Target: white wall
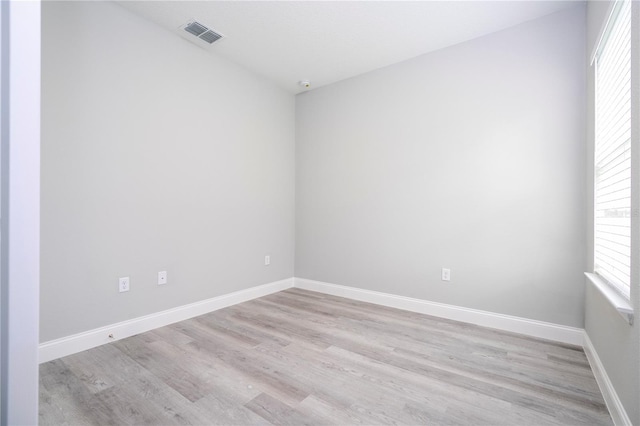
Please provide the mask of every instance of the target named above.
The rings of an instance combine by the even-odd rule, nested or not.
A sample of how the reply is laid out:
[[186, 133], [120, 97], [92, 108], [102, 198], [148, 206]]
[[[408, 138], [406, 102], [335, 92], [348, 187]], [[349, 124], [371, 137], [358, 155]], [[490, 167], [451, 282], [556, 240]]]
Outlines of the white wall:
[[[114, 3], [97, 2], [44, 2], [42, 9], [42, 238], [41, 341], [46, 341], [231, 292], [293, 276], [294, 221], [294, 98], [274, 85], [134, 15]], [[131, 292], [118, 294], [118, 277], [131, 278]], [[157, 271], [168, 270], [169, 284], [157, 287]], [[271, 266], [264, 267], [264, 255], [271, 255]]]
[[0, 4], [1, 79], [0, 92], [2, 98], [0, 111], [1, 147], [1, 223], [0, 276], [0, 360], [0, 425], [35, 425], [38, 420], [38, 316], [39, 272], [40, 134], [40, 1], [23, 2], [11, 1]]
[[[631, 303], [636, 314], [635, 324], [631, 326], [622, 318], [600, 292], [587, 281], [587, 288], [585, 302], [585, 329], [626, 412], [633, 424], [640, 424], [640, 408], [639, 404], [640, 386], [640, 329], [638, 325], [638, 313], [640, 313], [640, 289], [638, 285], [638, 273], [632, 274]], [[593, 169], [594, 131], [594, 68], [588, 67], [588, 106], [587, 121], [588, 125], [587, 150], [588, 155], [586, 162], [588, 166], [587, 191], [589, 195], [587, 209], [591, 213], [593, 202]], [[609, 12], [610, 2], [589, 1], [587, 9], [587, 50], [589, 54], [593, 52]], [[589, 271], [593, 271], [593, 216], [590, 214], [587, 227]], [[634, 92], [635, 100], [640, 98], [637, 83]], [[637, 66], [634, 72], [638, 81]], [[637, 17], [638, 8], [634, 10]], [[639, 52], [637, 46], [634, 52]], [[636, 129], [639, 124], [635, 121]], [[636, 27], [636, 39], [638, 30]]]
[[[296, 277], [300, 277], [578, 327], [583, 327], [585, 248], [585, 95], [585, 14], [583, 5], [528, 23], [303, 94], [296, 97]], [[440, 281], [441, 267], [451, 268], [451, 283]]]

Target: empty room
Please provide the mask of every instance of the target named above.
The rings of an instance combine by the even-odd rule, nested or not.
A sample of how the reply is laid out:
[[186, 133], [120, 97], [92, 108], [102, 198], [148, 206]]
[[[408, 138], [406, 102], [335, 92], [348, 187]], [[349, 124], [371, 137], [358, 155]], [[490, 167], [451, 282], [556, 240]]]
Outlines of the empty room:
[[56, 1], [2, 2], [2, 30], [2, 213], [1, 424], [215, 424], [234, 425], [281, 424], [640, 425], [640, 333], [635, 314], [640, 308], [640, 155], [640, 2], [622, 1]]

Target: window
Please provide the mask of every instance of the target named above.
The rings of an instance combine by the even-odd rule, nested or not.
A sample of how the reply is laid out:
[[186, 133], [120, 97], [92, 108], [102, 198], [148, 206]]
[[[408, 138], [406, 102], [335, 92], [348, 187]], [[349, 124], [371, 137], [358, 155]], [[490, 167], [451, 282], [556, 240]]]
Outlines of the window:
[[631, 202], [631, 1], [625, 0], [616, 4], [595, 54], [595, 215], [594, 268], [596, 273], [629, 299], [630, 290]]

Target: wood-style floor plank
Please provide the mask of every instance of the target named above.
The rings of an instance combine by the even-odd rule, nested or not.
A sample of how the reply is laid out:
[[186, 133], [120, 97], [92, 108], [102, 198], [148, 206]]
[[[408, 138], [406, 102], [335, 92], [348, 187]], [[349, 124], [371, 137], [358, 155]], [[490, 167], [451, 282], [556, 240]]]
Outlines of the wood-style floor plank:
[[476, 425], [612, 425], [611, 420], [582, 348], [298, 289], [290, 289], [40, 365], [40, 423], [44, 425], [191, 425], [360, 425], [383, 424]]

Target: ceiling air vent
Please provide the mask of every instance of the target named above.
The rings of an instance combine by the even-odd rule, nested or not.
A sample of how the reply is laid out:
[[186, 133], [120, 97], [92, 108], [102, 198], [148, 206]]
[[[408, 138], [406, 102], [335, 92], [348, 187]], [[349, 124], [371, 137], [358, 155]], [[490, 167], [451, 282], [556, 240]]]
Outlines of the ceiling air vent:
[[223, 37], [221, 34], [219, 34], [198, 22], [196, 21], [191, 21], [184, 26], [184, 30], [200, 39], [209, 44], [211, 44]]

